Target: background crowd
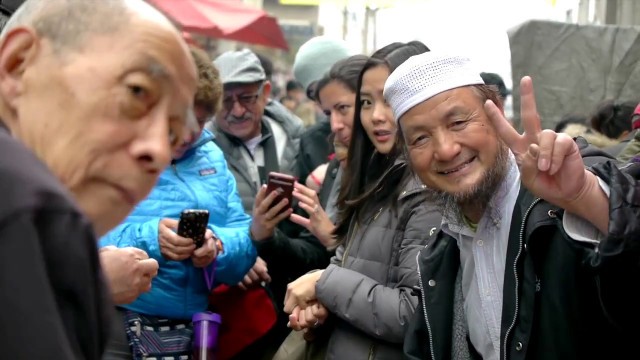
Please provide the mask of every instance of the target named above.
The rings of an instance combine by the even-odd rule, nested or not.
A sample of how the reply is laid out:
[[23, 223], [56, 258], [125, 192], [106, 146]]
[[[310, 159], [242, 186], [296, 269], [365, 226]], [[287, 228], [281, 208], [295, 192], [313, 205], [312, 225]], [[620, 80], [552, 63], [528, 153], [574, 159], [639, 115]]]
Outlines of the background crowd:
[[[284, 95], [273, 99], [269, 59], [246, 49], [225, 52], [213, 59], [196, 46], [188, 44], [164, 15], [144, 1], [28, 0], [4, 23], [0, 39], [0, 187], [5, 195], [0, 207], [0, 305], [5, 311], [0, 320], [3, 353], [14, 359], [181, 359], [192, 355], [193, 318], [208, 311], [221, 315], [215, 359], [546, 359], [633, 358], [631, 345], [638, 333], [637, 295], [629, 287], [640, 275], [639, 217], [640, 199], [640, 105], [637, 99], [607, 99], [582, 114], [559, 114], [556, 129], [543, 129], [537, 112], [532, 78], [524, 76], [519, 87], [521, 132], [504, 116], [504, 102], [511, 94], [498, 74], [484, 72], [463, 51], [435, 51], [420, 41], [390, 43], [369, 55], [353, 53], [343, 41], [322, 36], [313, 38], [299, 48]], [[210, 215], [201, 245], [178, 233], [180, 214], [187, 209], [206, 209]], [[291, 199], [267, 188], [271, 172], [295, 177]]]

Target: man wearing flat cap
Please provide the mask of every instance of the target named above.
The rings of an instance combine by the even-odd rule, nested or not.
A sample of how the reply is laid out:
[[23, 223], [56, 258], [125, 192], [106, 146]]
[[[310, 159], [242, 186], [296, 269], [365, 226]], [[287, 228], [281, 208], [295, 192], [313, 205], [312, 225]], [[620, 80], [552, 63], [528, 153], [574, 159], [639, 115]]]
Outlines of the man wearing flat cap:
[[[279, 345], [286, 335], [287, 315], [281, 310], [287, 283], [296, 276], [295, 266], [287, 261], [273, 261], [261, 251], [261, 245], [279, 244], [282, 239], [301, 231], [299, 227], [288, 220], [292, 209], [280, 212], [280, 203], [272, 203], [276, 193], [266, 194], [266, 184], [270, 172], [293, 174], [299, 149], [299, 139], [304, 129], [302, 121], [286, 109], [280, 102], [269, 100], [271, 86], [258, 57], [248, 49], [222, 53], [213, 63], [219, 70], [224, 92], [221, 109], [208, 127], [214, 132], [216, 144], [222, 149], [229, 167], [234, 175], [245, 211], [252, 216], [250, 235], [258, 250], [259, 259], [241, 283], [244, 287], [258, 286], [266, 282], [275, 299], [279, 316], [277, 325], [265, 336], [237, 357], [242, 358], [257, 358], [271, 351], [267, 348]], [[256, 319], [245, 319], [252, 322]]]
[[254, 53], [247, 49], [238, 51], [230, 51], [222, 54], [214, 60], [214, 64], [219, 70], [224, 89], [221, 110], [217, 113], [213, 122], [208, 126], [215, 134], [215, 141], [225, 154], [226, 159], [236, 179], [245, 211], [251, 213], [256, 195], [261, 186], [266, 183], [268, 173], [273, 171], [293, 174], [300, 136], [304, 127], [302, 121], [277, 102], [268, 100], [272, 85], [267, 79], [259, 59]]
[[521, 83], [523, 134], [519, 134], [504, 117], [500, 97], [493, 88], [485, 85], [478, 70], [469, 58], [455, 54], [429, 52], [410, 59], [393, 72], [385, 84], [384, 94], [394, 113], [412, 170], [431, 190], [428, 197], [442, 207], [444, 215], [441, 229], [417, 257], [422, 299], [405, 338], [405, 353], [408, 359], [547, 359], [627, 358], [629, 339], [638, 339], [638, 296], [627, 291], [638, 283], [640, 252], [640, 210], [640, 187], [631, 175], [637, 176], [638, 169], [630, 166], [621, 170], [608, 161], [586, 169], [577, 143], [567, 135], [541, 129], [531, 79], [525, 76]]

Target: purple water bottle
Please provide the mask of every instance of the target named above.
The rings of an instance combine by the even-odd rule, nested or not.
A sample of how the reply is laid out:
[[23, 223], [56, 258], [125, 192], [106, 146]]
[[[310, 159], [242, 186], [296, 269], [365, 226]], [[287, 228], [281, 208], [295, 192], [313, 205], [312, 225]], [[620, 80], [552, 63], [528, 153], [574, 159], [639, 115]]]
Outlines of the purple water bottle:
[[193, 315], [192, 320], [194, 328], [194, 338], [192, 350], [194, 360], [215, 360], [215, 351], [217, 346], [218, 332], [219, 326], [221, 323], [221, 316], [218, 314], [210, 312], [203, 312]]

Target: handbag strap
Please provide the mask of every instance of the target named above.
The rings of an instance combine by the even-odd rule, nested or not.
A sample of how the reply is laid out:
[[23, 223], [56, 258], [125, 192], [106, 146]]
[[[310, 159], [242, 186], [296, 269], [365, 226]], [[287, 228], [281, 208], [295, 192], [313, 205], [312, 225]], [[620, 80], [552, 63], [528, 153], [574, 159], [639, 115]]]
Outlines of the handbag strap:
[[212, 290], [215, 279], [216, 263], [218, 263], [214, 260], [211, 264], [203, 269], [204, 273], [205, 280], [209, 290], [210, 291]]

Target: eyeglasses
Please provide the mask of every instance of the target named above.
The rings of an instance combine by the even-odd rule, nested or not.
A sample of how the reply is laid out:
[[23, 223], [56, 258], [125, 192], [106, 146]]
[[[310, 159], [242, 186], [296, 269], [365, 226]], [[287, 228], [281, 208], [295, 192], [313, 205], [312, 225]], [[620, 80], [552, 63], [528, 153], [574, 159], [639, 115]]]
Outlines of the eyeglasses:
[[247, 108], [247, 107], [255, 104], [262, 93], [264, 87], [264, 83], [262, 83], [257, 91], [253, 94], [232, 95], [224, 98], [222, 101], [223, 108], [228, 112], [229, 112], [233, 109], [235, 102], [238, 102], [242, 107]]

